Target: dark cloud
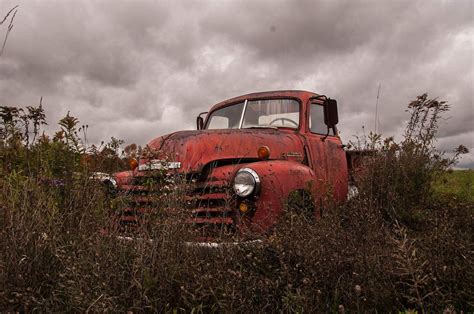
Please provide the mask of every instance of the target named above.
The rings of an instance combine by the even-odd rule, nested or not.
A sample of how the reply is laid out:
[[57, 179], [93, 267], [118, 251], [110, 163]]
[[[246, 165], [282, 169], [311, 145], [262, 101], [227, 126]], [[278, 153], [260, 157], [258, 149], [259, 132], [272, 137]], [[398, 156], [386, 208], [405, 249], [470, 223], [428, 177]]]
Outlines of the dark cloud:
[[[90, 140], [95, 142], [113, 136], [141, 144], [162, 133], [194, 127], [194, 116], [218, 101], [248, 92], [279, 89], [305, 89], [327, 94], [339, 101], [343, 135], [346, 142], [354, 134], [373, 129], [377, 88], [381, 83], [381, 96], [379, 102], [379, 129], [388, 135], [400, 136], [406, 116], [405, 109], [408, 102], [424, 92], [449, 102], [453, 107], [441, 125], [439, 147], [450, 150], [461, 142], [474, 151], [473, 66], [473, 1], [198, 1], [20, 1], [4, 0], [0, 5], [0, 14], [19, 3], [20, 8], [4, 54], [0, 59], [0, 104], [30, 105], [38, 102], [40, 95], [44, 98], [51, 125], [69, 110], [90, 126]], [[474, 154], [464, 157], [461, 165], [472, 165]], [[6, 30], [1, 25], [0, 36]]]

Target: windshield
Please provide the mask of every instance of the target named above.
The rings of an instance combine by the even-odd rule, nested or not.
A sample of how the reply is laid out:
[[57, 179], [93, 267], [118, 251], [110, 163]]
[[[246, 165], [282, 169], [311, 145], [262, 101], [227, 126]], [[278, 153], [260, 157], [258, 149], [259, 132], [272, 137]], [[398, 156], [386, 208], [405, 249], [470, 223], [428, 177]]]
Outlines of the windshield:
[[299, 105], [298, 101], [291, 99], [271, 99], [267, 100], [249, 100], [214, 111], [209, 118], [207, 125], [207, 129], [227, 129], [261, 127], [273, 127], [298, 128], [299, 124]]

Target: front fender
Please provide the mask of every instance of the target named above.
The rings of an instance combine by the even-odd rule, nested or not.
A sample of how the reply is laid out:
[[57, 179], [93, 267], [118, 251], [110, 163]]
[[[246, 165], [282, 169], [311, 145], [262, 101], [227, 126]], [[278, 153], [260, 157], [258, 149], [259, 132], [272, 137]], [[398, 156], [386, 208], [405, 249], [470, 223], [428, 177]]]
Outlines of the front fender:
[[132, 171], [124, 171], [120, 172], [114, 173], [112, 177], [114, 178], [117, 184], [117, 186], [127, 185], [131, 183], [133, 180], [134, 176], [134, 172]]
[[236, 173], [242, 168], [250, 168], [257, 172], [260, 178], [261, 182], [259, 194], [246, 199], [254, 203], [255, 211], [248, 214], [249, 222], [246, 226], [241, 226], [245, 229], [249, 228], [251, 232], [261, 234], [265, 232], [275, 225], [282, 214], [286, 203], [291, 192], [299, 190], [308, 190], [316, 201], [323, 191], [324, 183], [321, 178], [317, 178], [313, 170], [307, 166], [295, 161], [279, 160], [270, 160], [223, 166], [212, 169], [207, 180], [214, 181], [227, 181], [231, 187]]
[[252, 218], [252, 224], [251, 228], [253, 232], [261, 233], [266, 231], [277, 222], [279, 218], [282, 214], [286, 203], [291, 192], [299, 190], [307, 190], [316, 199], [320, 185], [316, 179], [314, 171], [309, 167], [294, 161], [276, 160], [274, 161], [265, 161], [257, 162], [245, 165], [257, 172], [261, 180], [261, 186], [260, 191], [256, 198], [256, 210]]

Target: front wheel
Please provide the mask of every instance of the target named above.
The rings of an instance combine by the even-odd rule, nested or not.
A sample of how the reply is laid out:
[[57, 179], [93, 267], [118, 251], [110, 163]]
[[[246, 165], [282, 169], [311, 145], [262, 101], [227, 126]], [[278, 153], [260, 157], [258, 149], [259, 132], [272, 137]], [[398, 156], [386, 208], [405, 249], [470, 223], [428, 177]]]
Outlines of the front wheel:
[[286, 213], [292, 216], [295, 216], [302, 219], [307, 222], [313, 222], [316, 217], [316, 208], [315, 203], [313, 198], [309, 192], [304, 190], [293, 191], [289, 196], [286, 208]]

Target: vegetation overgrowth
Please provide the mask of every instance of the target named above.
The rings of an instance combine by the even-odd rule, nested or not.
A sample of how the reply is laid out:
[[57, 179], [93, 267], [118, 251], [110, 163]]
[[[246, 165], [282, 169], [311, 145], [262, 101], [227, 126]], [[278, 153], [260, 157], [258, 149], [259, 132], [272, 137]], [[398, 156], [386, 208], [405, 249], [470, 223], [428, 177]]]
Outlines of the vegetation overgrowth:
[[[309, 221], [289, 207], [280, 224], [258, 245], [245, 245], [214, 249], [188, 247], [183, 240], [185, 226], [153, 216], [147, 228], [137, 230], [139, 240], [119, 240], [111, 228], [107, 234], [99, 232], [111, 224], [108, 195], [98, 182], [90, 179], [92, 171], [111, 172], [125, 168], [126, 158], [118, 151], [122, 142], [115, 139], [98, 147], [87, 145], [87, 126], [79, 126], [79, 122], [69, 114], [59, 122], [60, 130], [51, 137], [40, 131], [46, 120], [42, 106], [25, 108], [1, 107], [0, 150], [0, 311], [115, 311], [276, 312], [394, 311], [417, 310], [422, 312], [469, 311], [474, 310], [474, 257], [473, 232], [474, 228], [472, 192], [461, 198], [437, 192], [436, 181], [466, 149], [462, 146], [449, 158], [434, 148], [439, 118], [448, 108], [446, 103], [431, 99], [425, 94], [410, 103], [408, 109], [410, 116], [403, 141], [399, 142], [373, 134], [357, 139], [355, 145], [370, 152], [353, 178], [360, 193], [346, 203], [327, 210], [320, 221]], [[136, 146], [128, 146], [126, 155], [135, 155], [138, 150]], [[165, 202], [174, 202], [172, 193]]]

